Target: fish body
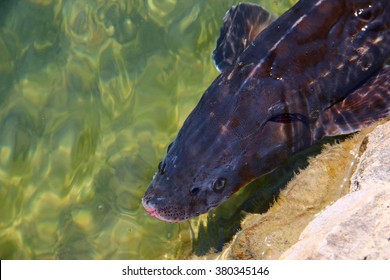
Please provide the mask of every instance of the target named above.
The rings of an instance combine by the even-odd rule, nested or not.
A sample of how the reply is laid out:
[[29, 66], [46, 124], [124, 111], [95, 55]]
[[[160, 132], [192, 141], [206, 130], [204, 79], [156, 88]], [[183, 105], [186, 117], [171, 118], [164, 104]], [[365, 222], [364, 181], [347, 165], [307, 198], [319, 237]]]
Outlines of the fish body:
[[198, 104], [185, 121], [176, 138], [168, 148], [166, 157], [159, 165], [158, 170], [142, 201], [143, 205], [148, 212], [159, 219], [170, 222], [179, 222], [201, 214], [220, 205], [235, 192], [256, 178], [273, 170], [282, 164], [293, 154], [310, 146], [323, 137], [351, 133], [390, 115], [390, 68], [384, 65], [390, 56], [390, 0], [302, 0], [273, 22], [271, 15], [259, 6], [251, 3], [241, 3], [228, 11], [213, 56], [215, 63], [221, 73], [204, 93]]

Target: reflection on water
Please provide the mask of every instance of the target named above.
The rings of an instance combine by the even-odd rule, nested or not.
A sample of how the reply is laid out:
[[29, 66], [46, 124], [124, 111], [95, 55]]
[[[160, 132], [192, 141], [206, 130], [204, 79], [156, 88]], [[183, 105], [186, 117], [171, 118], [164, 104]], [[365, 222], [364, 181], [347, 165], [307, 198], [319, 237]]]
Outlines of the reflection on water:
[[[236, 0], [209, 1], [107, 0], [68, 1], [58, 0], [21, 0], [17, 1], [1, 1], [0, 8], [0, 259], [118, 259], [181, 258], [192, 250], [190, 230], [188, 224], [167, 224], [148, 216], [139, 203], [166, 148], [205, 89], [218, 74], [211, 62], [211, 56], [224, 14]], [[267, 8], [279, 14], [294, 1], [263, 1]]]

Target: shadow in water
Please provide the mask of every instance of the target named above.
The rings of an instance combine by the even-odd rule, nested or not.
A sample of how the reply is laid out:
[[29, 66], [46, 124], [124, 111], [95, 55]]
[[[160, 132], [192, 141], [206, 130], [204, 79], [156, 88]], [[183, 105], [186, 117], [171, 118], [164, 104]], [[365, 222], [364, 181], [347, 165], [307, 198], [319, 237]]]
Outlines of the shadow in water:
[[19, 0], [0, 0], [0, 28], [3, 26], [7, 18], [6, 15], [8, 15], [9, 12], [11, 8], [19, 2]]

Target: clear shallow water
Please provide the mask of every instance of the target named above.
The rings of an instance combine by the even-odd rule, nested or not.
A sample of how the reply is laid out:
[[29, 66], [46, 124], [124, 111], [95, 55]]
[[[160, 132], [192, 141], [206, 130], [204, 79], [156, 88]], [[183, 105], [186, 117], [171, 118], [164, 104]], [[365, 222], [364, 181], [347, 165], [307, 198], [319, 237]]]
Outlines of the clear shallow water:
[[[224, 14], [235, 1], [230, 0], [212, 1], [121, 1], [20, 0], [0, 2], [0, 259], [162, 259], [182, 258], [192, 251], [203, 253], [211, 247], [219, 248], [235, 229], [220, 229], [220, 220], [229, 222], [234, 214], [239, 221], [241, 207], [232, 212], [229, 204], [208, 215], [193, 221], [195, 233], [199, 237], [192, 245], [192, 234], [188, 223], [172, 224], [161, 222], [149, 216], [140, 205], [141, 198], [169, 144], [205, 89], [218, 74], [211, 60], [211, 53], [215, 46]], [[263, 6], [279, 15], [295, 1], [263, 1]], [[210, 227], [197, 226], [203, 220], [209, 220]], [[240, 195], [234, 201], [245, 201], [245, 195]]]

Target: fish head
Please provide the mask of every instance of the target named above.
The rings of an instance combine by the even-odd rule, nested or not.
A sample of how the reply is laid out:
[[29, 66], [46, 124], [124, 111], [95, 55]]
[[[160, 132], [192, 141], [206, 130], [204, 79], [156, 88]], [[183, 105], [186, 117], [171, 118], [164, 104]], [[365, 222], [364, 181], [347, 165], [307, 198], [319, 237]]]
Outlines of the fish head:
[[[292, 122], [279, 121], [274, 118], [283, 107], [277, 97], [277, 91], [283, 90], [276, 84], [261, 85], [265, 96], [270, 95], [269, 99], [265, 98], [261, 101], [254, 95], [253, 88], [258, 87], [258, 78], [243, 84], [229, 81], [225, 78], [219, 77], [205, 93], [196, 107], [186, 120], [177, 137], [168, 148], [166, 157], [161, 161], [151, 184], [145, 194], [143, 200], [144, 208], [152, 215], [161, 220], [171, 222], [179, 222], [199, 215], [216, 207], [229, 198], [232, 194], [257, 177], [270, 171], [286, 159], [291, 148], [296, 146], [293, 139], [303, 139], [292, 134], [301, 133], [305, 127], [302, 121]], [[237, 84], [242, 86], [237, 89]]]

